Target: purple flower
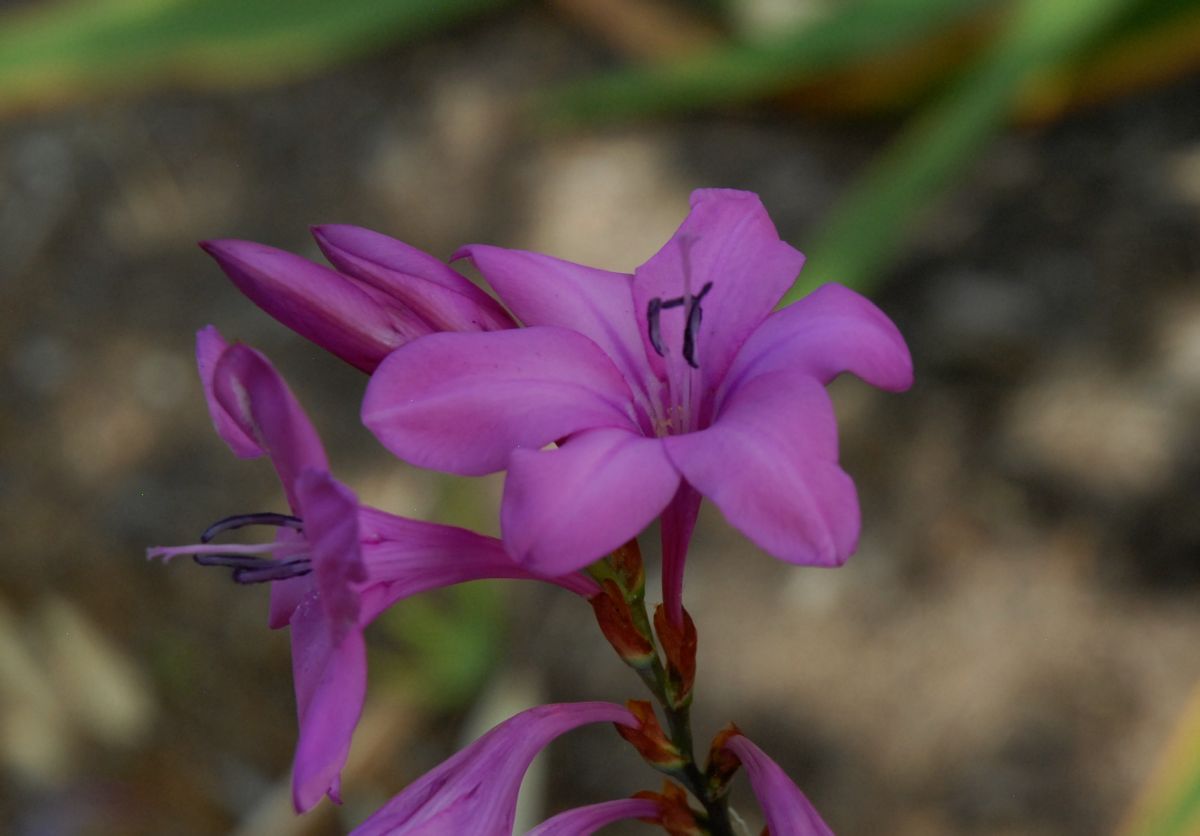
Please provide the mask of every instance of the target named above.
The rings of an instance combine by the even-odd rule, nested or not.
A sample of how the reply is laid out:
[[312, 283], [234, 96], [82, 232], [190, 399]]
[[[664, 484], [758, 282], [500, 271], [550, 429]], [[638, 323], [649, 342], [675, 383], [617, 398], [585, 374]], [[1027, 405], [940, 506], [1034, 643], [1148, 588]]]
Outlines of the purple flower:
[[627, 709], [605, 701], [545, 705], [531, 708], [505, 721], [414, 782], [352, 832], [352, 836], [400, 836], [404, 834], [473, 834], [477, 836], [511, 836], [521, 781], [536, 754], [558, 736], [588, 723], [607, 722], [637, 726], [637, 721]]
[[753, 790], [766, 819], [767, 828], [772, 836], [833, 836], [832, 830], [826, 825], [801, 791], [779, 766], [756, 745], [743, 735], [735, 734], [725, 741], [724, 748], [734, 753], [745, 767]]
[[417, 337], [440, 331], [494, 330], [515, 327], [512, 320], [498, 303], [445, 263], [421, 251], [376, 232], [352, 226], [330, 224], [312, 229], [318, 244], [335, 269], [331, 269], [285, 251], [257, 243], [234, 240], [207, 241], [201, 244], [240, 290], [271, 316], [354, 366], [370, 373], [392, 349]]
[[563, 812], [537, 826], [528, 832], [525, 836], [588, 836], [603, 827], [618, 821], [633, 819], [657, 819], [660, 813], [660, 805], [655, 801], [644, 798], [631, 798], [603, 802]]
[[[228, 346], [213, 327], [198, 332], [197, 357], [210, 411], [219, 434], [240, 457], [268, 456], [276, 468], [292, 514], [249, 514], [228, 518], [209, 528], [198, 545], [149, 549], [149, 556], [168, 558], [189, 553], [200, 564], [229, 567], [239, 583], [272, 582], [269, 625], [291, 627], [294, 677], [300, 728], [293, 778], [293, 801], [300, 812], [314, 806], [324, 793], [339, 801], [339, 778], [362, 707], [367, 682], [363, 628], [392, 603], [422, 591], [480, 578], [531, 578], [529, 571], [512, 561], [498, 540], [456, 528], [406, 519], [360, 505], [352, 492], [330, 475], [328, 461], [315, 429], [278, 373], [261, 354], [243, 345]], [[216, 544], [209, 541], [223, 532], [253, 524], [276, 525], [279, 531], [275, 542], [255, 545]], [[596, 593], [596, 584], [583, 576], [572, 575], [551, 581], [584, 596]]]
[[693, 193], [691, 213], [667, 244], [631, 276], [578, 265], [539, 254], [472, 244], [457, 255], [470, 258], [525, 328], [495, 333], [434, 333], [391, 354], [370, 379], [362, 419], [391, 451], [413, 464], [470, 476], [508, 468], [502, 511], [504, 541], [516, 558], [535, 571], [556, 575], [579, 568], [622, 545], [663, 514], [664, 598], [673, 622], [680, 623], [683, 563], [702, 494], [713, 500], [732, 524], [774, 557], [800, 564], [838, 566], [854, 551], [860, 529], [855, 485], [837, 463], [836, 422], [824, 385], [846, 370], [883, 389], [901, 391], [912, 383], [911, 357], [896, 327], [873, 304], [847, 288], [829, 284], [777, 313], [771, 311], [796, 278], [804, 257], [780, 239], [757, 196], [742, 191], [709, 190]]

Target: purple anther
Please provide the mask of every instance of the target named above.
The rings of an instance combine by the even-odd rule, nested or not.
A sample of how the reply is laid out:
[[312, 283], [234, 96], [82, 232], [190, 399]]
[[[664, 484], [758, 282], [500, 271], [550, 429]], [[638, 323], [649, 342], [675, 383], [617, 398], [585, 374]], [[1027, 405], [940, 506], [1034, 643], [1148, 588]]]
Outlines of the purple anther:
[[207, 543], [222, 533], [248, 526], [257, 525], [267, 525], [302, 530], [304, 524], [300, 518], [285, 514], [269, 512], [262, 512], [230, 516], [218, 521], [209, 526], [203, 533], [200, 539], [202, 543]]
[[270, 565], [259, 568], [241, 568], [235, 569], [232, 575], [234, 581], [240, 584], [249, 584], [285, 580], [306, 575], [312, 572], [311, 562], [307, 559], [297, 559], [288, 561], [265, 561]]

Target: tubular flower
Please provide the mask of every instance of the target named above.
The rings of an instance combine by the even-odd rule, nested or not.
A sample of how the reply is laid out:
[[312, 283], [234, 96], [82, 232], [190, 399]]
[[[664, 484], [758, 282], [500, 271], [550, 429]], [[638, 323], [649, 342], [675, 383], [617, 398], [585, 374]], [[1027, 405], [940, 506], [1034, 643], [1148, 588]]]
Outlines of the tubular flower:
[[376, 232], [344, 224], [314, 227], [313, 236], [335, 270], [263, 244], [234, 240], [207, 241], [201, 244], [233, 282], [253, 302], [288, 327], [363, 371], [372, 372], [388, 352], [414, 338], [439, 331], [483, 331], [515, 327], [513, 321], [497, 302], [452, 268], [430, 255]]
[[526, 710], [499, 725], [414, 782], [354, 830], [351, 836], [439, 836], [443, 834], [471, 833], [480, 836], [512, 836], [519, 788], [523, 777], [537, 753], [558, 736], [585, 724], [601, 722], [636, 725], [636, 719], [623, 707], [605, 701], [543, 705]]
[[723, 747], [735, 754], [745, 767], [753, 790], [766, 819], [767, 828], [772, 836], [833, 836], [833, 832], [825, 823], [801, 791], [779, 766], [756, 745], [743, 735], [737, 734], [728, 738]]
[[660, 814], [660, 805], [655, 801], [642, 798], [633, 798], [608, 801], [566, 811], [557, 815], [527, 832], [526, 836], [589, 836], [604, 826], [620, 821], [633, 819], [656, 820]]
[[854, 484], [838, 464], [836, 422], [824, 385], [847, 370], [879, 388], [900, 392], [912, 383], [911, 355], [891, 320], [865, 298], [840, 285], [825, 285], [795, 304], [771, 313], [802, 267], [803, 255], [781, 240], [758, 198], [747, 192], [704, 190], [693, 193], [690, 214], [664, 247], [631, 275], [586, 267], [539, 254], [473, 244], [462, 249], [525, 328], [491, 333], [438, 333], [408, 344], [385, 359], [369, 382], [362, 420], [394, 454], [417, 465], [470, 476], [507, 469], [501, 517], [505, 543], [517, 559], [535, 571], [553, 575], [580, 568], [629, 540], [662, 515], [664, 599], [672, 621], [680, 625], [683, 564], [702, 494], [713, 500], [732, 524], [767, 552], [792, 563], [831, 566], [842, 564], [858, 543], [859, 511]]
[[[228, 567], [239, 583], [272, 582], [269, 626], [291, 628], [294, 679], [300, 727], [293, 777], [293, 800], [298, 811], [308, 810], [325, 794], [339, 802], [339, 778], [362, 707], [366, 684], [366, 657], [362, 629], [392, 603], [422, 591], [475, 579], [535, 577], [509, 557], [500, 541], [457, 528], [406, 519], [360, 505], [352, 492], [330, 475], [327, 458], [313, 426], [278, 373], [261, 354], [243, 345], [229, 346], [212, 326], [197, 334], [197, 356], [203, 385], [216, 430], [240, 458], [268, 456], [278, 473], [291, 514], [245, 514], [219, 521], [204, 533], [201, 544], [149, 549], [149, 556], [167, 558], [190, 553], [199, 564]], [[279, 530], [275, 542], [255, 545], [217, 544], [210, 541], [224, 532], [255, 524], [275, 525]], [[551, 581], [586, 597], [597, 592], [595, 583], [579, 574]]]

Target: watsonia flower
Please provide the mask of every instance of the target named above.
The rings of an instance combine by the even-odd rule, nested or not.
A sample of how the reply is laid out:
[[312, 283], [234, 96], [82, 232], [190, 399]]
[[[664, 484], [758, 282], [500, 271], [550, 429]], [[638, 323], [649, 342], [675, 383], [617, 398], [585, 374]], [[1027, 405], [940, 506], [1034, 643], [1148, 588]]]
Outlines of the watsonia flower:
[[[269, 626], [290, 626], [294, 677], [300, 728], [293, 775], [293, 800], [298, 811], [308, 810], [326, 794], [339, 801], [339, 778], [363, 704], [367, 682], [363, 628], [391, 604], [422, 591], [483, 578], [533, 578], [529, 571], [512, 560], [498, 540], [456, 528], [402, 518], [359, 504], [352, 492], [330, 475], [327, 458], [314, 428], [279, 374], [261, 354], [243, 345], [229, 346], [211, 326], [197, 334], [197, 358], [210, 412], [219, 434], [240, 458], [268, 455], [279, 476], [291, 513], [244, 514], [220, 521], [206, 531], [200, 544], [148, 550], [151, 557], [193, 556], [200, 564], [229, 567], [239, 583], [272, 582]], [[259, 523], [279, 528], [275, 542], [253, 545], [217, 544], [210, 541], [224, 532]], [[577, 573], [551, 581], [585, 597], [598, 591], [595, 583]]]
[[395, 455], [420, 466], [471, 476], [507, 469], [502, 509], [503, 537], [513, 556], [535, 571], [555, 575], [577, 569], [622, 545], [662, 514], [664, 598], [673, 621], [680, 624], [683, 564], [702, 494], [712, 499], [731, 523], [770, 554], [792, 563], [839, 566], [857, 546], [859, 510], [854, 483], [838, 465], [836, 422], [824, 385], [847, 370], [879, 388], [897, 392], [912, 384], [912, 358], [891, 320], [865, 298], [840, 285], [825, 285], [795, 304], [771, 313], [800, 271], [804, 256], [781, 240], [757, 196], [725, 189], [694, 192], [690, 215], [663, 248], [631, 275], [596, 269], [529, 252], [473, 244], [462, 249], [525, 328], [484, 333], [434, 333], [390, 353], [372, 376], [363, 405], [363, 421]]

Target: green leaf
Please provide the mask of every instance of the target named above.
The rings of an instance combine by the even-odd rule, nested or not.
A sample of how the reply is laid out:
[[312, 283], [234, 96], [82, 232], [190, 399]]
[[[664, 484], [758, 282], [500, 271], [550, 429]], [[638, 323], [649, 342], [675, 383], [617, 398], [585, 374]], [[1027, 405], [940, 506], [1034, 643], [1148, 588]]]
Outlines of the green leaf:
[[269, 82], [309, 72], [337, 60], [401, 38], [425, 34], [506, 3], [510, 0], [222, 0], [68, 0], [0, 14], [0, 111], [76, 98], [96, 93], [174, 83], [197, 85], [226, 85]]
[[879, 275], [878, 270], [892, 257], [923, 208], [965, 168], [1004, 124], [1021, 92], [1041, 75], [1093, 44], [1138, 0], [1077, 0], [1068, 3], [1022, 0], [1015, 6], [1003, 32], [988, 52], [942, 98], [916, 117], [878, 161], [856, 182], [810, 250], [808, 266], [784, 302], [800, 297], [822, 282], [835, 281], [863, 289]]
[[1198, 688], [1170, 740], [1160, 764], [1146, 785], [1137, 804], [1128, 819], [1118, 832], [1123, 836], [1189, 836], [1200, 831], [1200, 688]]
[[575, 84], [549, 94], [541, 104], [541, 112], [553, 121], [577, 122], [680, 111], [767, 96], [822, 73], [893, 48], [945, 27], [971, 13], [996, 4], [997, 0], [855, 0], [826, 16], [780, 36], [760, 41], [723, 45], [697, 55], [646, 68], [633, 69]]

